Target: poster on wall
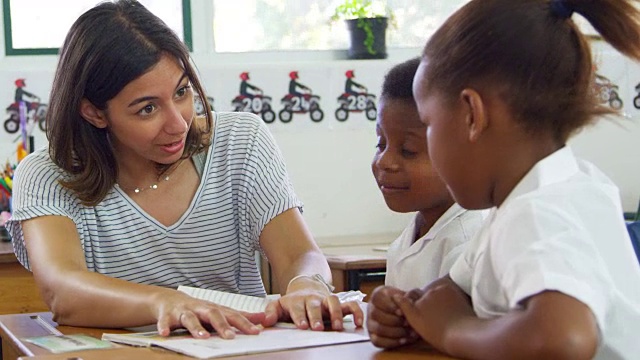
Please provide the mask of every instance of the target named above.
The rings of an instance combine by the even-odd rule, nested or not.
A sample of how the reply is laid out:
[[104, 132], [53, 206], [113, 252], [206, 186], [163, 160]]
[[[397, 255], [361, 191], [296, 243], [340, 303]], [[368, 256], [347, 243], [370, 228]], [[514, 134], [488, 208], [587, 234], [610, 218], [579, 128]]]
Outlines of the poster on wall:
[[265, 66], [206, 69], [201, 70], [202, 81], [206, 88], [207, 93], [216, 99], [215, 111], [241, 111], [255, 113], [275, 132], [335, 128], [354, 128], [371, 127], [377, 116], [377, 98], [371, 89], [378, 87], [382, 79], [376, 79], [383, 73], [380, 66], [371, 74], [371, 70], [367, 69], [362, 70], [352, 67], [345, 69], [335, 66], [318, 66], [310, 65], [293, 67], [289, 66]]
[[3, 74], [0, 79], [4, 85], [0, 91], [0, 98], [4, 105], [4, 112], [2, 116], [2, 129], [0, 129], [0, 161], [3, 163], [7, 162], [16, 163], [19, 157], [23, 157], [30, 144], [30, 136], [33, 140], [32, 142], [34, 149], [47, 145], [45, 116], [48, 110], [48, 101], [51, 84], [54, 73], [41, 71], [38, 72], [8, 72]]
[[348, 118], [350, 113], [364, 113], [368, 120], [375, 121], [377, 116], [376, 95], [369, 92], [368, 88], [360, 83], [357, 82], [353, 79], [356, 77], [354, 69], [350, 69], [345, 72], [346, 81], [345, 79], [344, 91], [338, 98], [338, 107], [335, 112], [335, 116], [337, 121], [346, 121]]
[[324, 118], [324, 114], [320, 104], [320, 96], [314, 93], [311, 87], [305, 85], [299, 80], [300, 76], [298, 70], [293, 70], [288, 73], [289, 78], [288, 91], [281, 99], [283, 107], [278, 114], [279, 119], [284, 123], [288, 123], [292, 121], [293, 116], [303, 115], [308, 114], [309, 118], [314, 122], [321, 122]]
[[250, 112], [260, 116], [265, 123], [272, 123], [276, 117], [271, 105], [272, 97], [265, 94], [262, 88], [254, 84], [249, 82], [251, 80], [249, 71], [242, 71], [239, 76], [240, 78], [239, 93], [235, 96], [231, 102], [234, 112]]
[[594, 55], [594, 86], [593, 90], [598, 98], [601, 104], [609, 107], [614, 110], [619, 111], [624, 115], [629, 114], [625, 106], [628, 105], [628, 94], [627, 69], [626, 62], [618, 54], [607, 51], [597, 51]]
[[631, 105], [628, 107], [631, 117], [640, 121], [640, 66], [638, 63], [628, 60], [627, 59], [628, 82], [627, 84], [629, 92], [628, 101]]

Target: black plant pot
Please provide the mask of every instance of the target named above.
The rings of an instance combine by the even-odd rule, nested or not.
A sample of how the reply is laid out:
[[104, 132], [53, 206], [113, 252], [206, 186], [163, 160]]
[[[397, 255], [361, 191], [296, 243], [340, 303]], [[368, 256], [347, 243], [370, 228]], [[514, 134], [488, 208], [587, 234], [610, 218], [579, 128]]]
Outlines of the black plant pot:
[[[348, 58], [353, 59], [383, 59], [387, 58], [386, 43], [386, 31], [388, 24], [388, 18], [384, 17], [378, 17], [374, 18], [366, 18], [345, 20], [348, 29], [350, 33], [350, 47], [348, 53]], [[373, 41], [369, 47], [366, 42], [367, 36], [366, 28], [370, 29], [373, 36]]]

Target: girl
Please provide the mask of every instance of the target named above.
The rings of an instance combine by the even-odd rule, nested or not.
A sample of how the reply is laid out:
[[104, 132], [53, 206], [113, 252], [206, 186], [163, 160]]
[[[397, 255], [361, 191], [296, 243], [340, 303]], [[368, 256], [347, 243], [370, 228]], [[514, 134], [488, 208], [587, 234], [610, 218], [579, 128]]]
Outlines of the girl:
[[[206, 97], [186, 47], [166, 25], [136, 1], [104, 2], [83, 14], [71, 27], [61, 51], [47, 113], [49, 149], [35, 152], [21, 162], [15, 174], [14, 213], [8, 223], [17, 257], [34, 275], [36, 281], [58, 324], [100, 327], [128, 327], [156, 323], [159, 333], [166, 336], [172, 328], [185, 327], [196, 337], [209, 337], [204, 325], [210, 325], [225, 339], [234, 337], [232, 326], [249, 335], [260, 332], [255, 324], [272, 325], [279, 319], [290, 319], [301, 329], [323, 330], [323, 314], [331, 318], [333, 329], [342, 329], [342, 315], [354, 312], [356, 325], [363, 320], [357, 303], [341, 304], [329, 291], [330, 272], [325, 258], [316, 245], [301, 216], [301, 204], [292, 189], [281, 154], [261, 119], [246, 113], [206, 113], [203, 123], [194, 123], [194, 90], [206, 104]], [[262, 314], [241, 313], [190, 297], [175, 290], [181, 284], [264, 297], [265, 293], [255, 258], [256, 249], [265, 254], [286, 292]]]
[[388, 206], [391, 210], [399, 212], [417, 212], [414, 218], [401, 235], [391, 245], [387, 253], [387, 266], [385, 285], [407, 291], [417, 287], [421, 287], [448, 273], [451, 266], [483, 221], [482, 211], [467, 211], [454, 202], [446, 187], [432, 166], [429, 157], [426, 140], [426, 126], [421, 123], [412, 92], [413, 78], [420, 62], [420, 58], [414, 58], [392, 68], [385, 77], [382, 87], [376, 131], [378, 137], [377, 150], [372, 163], [373, 174]]
[[[566, 143], [570, 136], [607, 110], [599, 107], [592, 89], [593, 70], [588, 42], [570, 18], [574, 12], [584, 16], [614, 48], [635, 59], [640, 59], [640, 13], [630, 0], [473, 0], [449, 18], [428, 42], [413, 86], [421, 120], [428, 126], [427, 137], [431, 160], [459, 204], [468, 209], [493, 208], [485, 225], [447, 275], [424, 288], [393, 297], [394, 303], [376, 303], [374, 292], [371, 302], [389, 312], [399, 312], [420, 337], [438, 349], [457, 357], [473, 359], [632, 359], [640, 355], [640, 272], [623, 220], [618, 191], [614, 184], [592, 165], [576, 158]], [[408, 341], [389, 336], [382, 330], [396, 319], [370, 318], [367, 326], [376, 332], [374, 344], [384, 347], [394, 347]]]

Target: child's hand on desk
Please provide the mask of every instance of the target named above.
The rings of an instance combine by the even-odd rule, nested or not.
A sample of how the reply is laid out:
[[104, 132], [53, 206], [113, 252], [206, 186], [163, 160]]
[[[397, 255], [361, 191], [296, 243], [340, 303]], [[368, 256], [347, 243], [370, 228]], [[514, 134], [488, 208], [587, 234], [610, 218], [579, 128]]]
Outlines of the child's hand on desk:
[[393, 299], [412, 328], [427, 342], [441, 351], [445, 351], [444, 345], [448, 330], [459, 320], [476, 316], [469, 297], [449, 276], [445, 276], [428, 285], [423, 290], [416, 289], [404, 294], [393, 294]]
[[375, 346], [383, 348], [393, 348], [415, 342], [419, 336], [411, 329], [399, 308], [393, 298], [394, 296], [405, 297], [405, 292], [396, 288], [388, 286], [380, 286], [374, 290], [368, 305], [367, 328], [372, 342]]
[[208, 338], [211, 333], [204, 326], [211, 326], [223, 339], [231, 339], [235, 337], [235, 332], [232, 327], [237, 328], [241, 333], [254, 335], [260, 333], [260, 327], [255, 325], [262, 323], [265, 318], [265, 313], [250, 313], [237, 311], [227, 307], [218, 305], [208, 301], [196, 299], [176, 291], [176, 295], [168, 296], [164, 293], [161, 300], [156, 301], [157, 326], [159, 334], [167, 337], [172, 329], [181, 328], [187, 329], [194, 338]]
[[277, 321], [292, 321], [300, 329], [310, 329], [320, 331], [325, 329], [323, 318], [329, 318], [331, 330], [343, 330], [343, 316], [353, 314], [355, 326], [359, 327], [363, 325], [364, 314], [357, 301], [352, 301], [341, 303], [337, 296], [329, 292], [325, 286], [314, 281], [304, 281], [300, 280], [293, 283], [289, 286], [285, 295], [270, 303], [265, 311], [266, 317], [263, 323], [265, 327], [273, 326]]

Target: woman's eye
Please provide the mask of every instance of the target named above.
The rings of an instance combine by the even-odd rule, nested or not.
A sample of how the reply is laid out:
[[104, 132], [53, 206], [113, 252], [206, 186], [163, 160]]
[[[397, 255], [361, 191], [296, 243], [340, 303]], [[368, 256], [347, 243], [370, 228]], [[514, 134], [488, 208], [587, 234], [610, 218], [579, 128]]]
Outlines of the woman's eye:
[[383, 150], [385, 148], [385, 144], [381, 143], [377, 143], [379, 144], [376, 144], [375, 148], [379, 150]]
[[141, 109], [138, 113], [142, 115], [147, 115], [151, 113], [152, 113], [156, 106], [149, 104], [147, 105]]
[[186, 85], [177, 90], [176, 95], [179, 97], [185, 96], [190, 88], [190, 86], [188, 85]]

